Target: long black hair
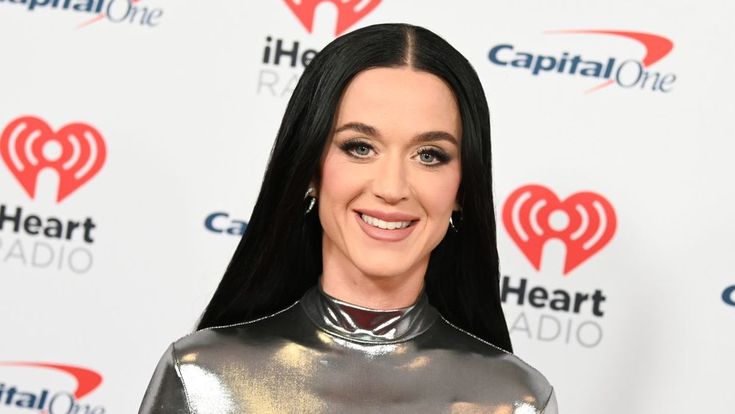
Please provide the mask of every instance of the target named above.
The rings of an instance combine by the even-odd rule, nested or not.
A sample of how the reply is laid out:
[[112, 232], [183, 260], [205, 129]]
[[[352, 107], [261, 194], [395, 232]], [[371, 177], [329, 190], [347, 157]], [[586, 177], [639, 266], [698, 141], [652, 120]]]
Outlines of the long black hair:
[[430, 302], [451, 323], [508, 351], [512, 350], [507, 326], [500, 302], [499, 271], [492, 185], [489, 111], [482, 86], [476, 73], [464, 56], [443, 39], [427, 29], [405, 24], [378, 24], [359, 29], [335, 39], [316, 55], [304, 71], [289, 101], [272, 150], [259, 195], [245, 233], [241, 239], [218, 287], [198, 323], [197, 329], [240, 322], [271, 314], [292, 304], [310, 287], [316, 284], [322, 271], [322, 230], [317, 214], [304, 215], [306, 205], [304, 195], [311, 179], [315, 179], [318, 187], [320, 158], [329, 138], [340, 98], [349, 81], [358, 73], [370, 68], [407, 66], [436, 75], [448, 83], [457, 98], [462, 124], [461, 153], [461, 179], [457, 199], [462, 209], [461, 219], [454, 217], [457, 232], [449, 229], [440, 244], [432, 251], [425, 277], [425, 286]]

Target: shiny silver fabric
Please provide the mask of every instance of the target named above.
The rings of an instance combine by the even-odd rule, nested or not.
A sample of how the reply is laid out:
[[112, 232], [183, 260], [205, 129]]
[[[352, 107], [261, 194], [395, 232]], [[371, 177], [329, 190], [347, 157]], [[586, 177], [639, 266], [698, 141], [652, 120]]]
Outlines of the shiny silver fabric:
[[450, 324], [430, 305], [424, 291], [412, 306], [393, 310], [375, 310], [349, 304], [327, 295], [318, 284], [306, 292], [300, 301], [275, 314], [249, 322], [201, 330], [177, 340], [168, 347], [155, 370], [140, 408], [139, 414], [170, 413], [195, 414], [274, 413], [437, 413], [558, 414], [553, 388], [539, 372], [518, 358]]

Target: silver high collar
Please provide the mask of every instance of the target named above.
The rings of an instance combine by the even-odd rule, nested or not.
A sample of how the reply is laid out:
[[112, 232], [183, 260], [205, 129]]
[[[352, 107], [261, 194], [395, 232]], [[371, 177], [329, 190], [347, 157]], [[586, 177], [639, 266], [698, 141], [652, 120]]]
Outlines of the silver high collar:
[[331, 296], [324, 292], [319, 282], [304, 293], [300, 303], [308, 317], [316, 326], [330, 334], [338, 337], [356, 342], [382, 344], [406, 341], [419, 335], [427, 330], [436, 320], [439, 315], [438, 311], [430, 305], [424, 289], [422, 289], [414, 304], [403, 308], [384, 310], [373, 309], [345, 302]]

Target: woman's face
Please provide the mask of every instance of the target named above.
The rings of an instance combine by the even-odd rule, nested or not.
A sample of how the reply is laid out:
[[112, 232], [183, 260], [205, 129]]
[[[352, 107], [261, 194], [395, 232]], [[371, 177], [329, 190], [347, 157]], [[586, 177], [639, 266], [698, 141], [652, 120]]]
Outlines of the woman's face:
[[323, 257], [325, 268], [355, 276], [382, 277], [399, 277], [419, 274], [423, 278], [431, 251], [438, 245], [447, 231], [452, 210], [457, 209], [456, 198], [461, 179], [460, 156], [461, 119], [455, 97], [447, 84], [435, 75], [406, 67], [369, 69], [358, 74], [348, 85], [339, 104], [334, 127], [321, 161], [321, 183], [318, 192], [318, 213], [323, 229]]

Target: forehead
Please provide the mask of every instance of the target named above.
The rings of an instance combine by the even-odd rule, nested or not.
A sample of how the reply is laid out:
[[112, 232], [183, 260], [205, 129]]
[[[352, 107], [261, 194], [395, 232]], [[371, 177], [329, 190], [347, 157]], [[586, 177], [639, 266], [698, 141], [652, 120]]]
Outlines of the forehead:
[[459, 139], [461, 124], [459, 110], [454, 94], [446, 82], [437, 76], [424, 71], [420, 71], [407, 67], [397, 68], [373, 68], [358, 73], [348, 85], [344, 92], [337, 111], [336, 126], [349, 122], [361, 122], [374, 126], [380, 130], [388, 130], [399, 133], [415, 134], [429, 130], [442, 130], [452, 133]]

